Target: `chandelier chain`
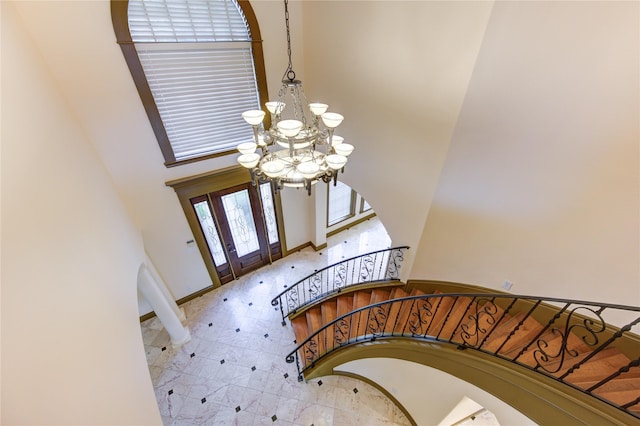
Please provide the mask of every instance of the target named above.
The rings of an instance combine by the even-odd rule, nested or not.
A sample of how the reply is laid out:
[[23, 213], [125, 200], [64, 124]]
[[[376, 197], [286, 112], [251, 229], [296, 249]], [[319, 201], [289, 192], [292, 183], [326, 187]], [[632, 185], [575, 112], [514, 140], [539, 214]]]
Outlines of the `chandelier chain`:
[[288, 66], [283, 77], [283, 81], [286, 77], [289, 81], [293, 82], [296, 76], [294, 70], [293, 72], [292, 63], [291, 40], [290, 33], [288, 4], [288, 0], [284, 0], [285, 10], [285, 17], [287, 37], [287, 46], [288, 62]]

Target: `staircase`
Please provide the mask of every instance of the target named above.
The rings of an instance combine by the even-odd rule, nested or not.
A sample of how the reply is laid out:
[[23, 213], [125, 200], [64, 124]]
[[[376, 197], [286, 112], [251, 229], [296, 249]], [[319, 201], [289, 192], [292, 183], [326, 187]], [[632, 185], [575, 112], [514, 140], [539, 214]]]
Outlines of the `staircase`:
[[610, 404], [640, 419], [640, 346], [622, 344], [632, 328], [640, 322], [640, 317], [620, 329], [607, 326], [602, 318], [603, 311], [619, 308], [630, 309], [638, 317], [638, 308], [500, 294], [453, 294], [429, 293], [397, 283], [390, 283], [371, 288], [354, 289], [331, 295], [295, 313], [289, 318], [299, 347], [286, 358], [288, 362], [297, 362], [300, 374], [299, 379], [325, 355], [349, 345], [385, 338], [402, 337], [455, 344], [459, 349], [471, 349], [490, 354], [501, 359], [538, 372]]

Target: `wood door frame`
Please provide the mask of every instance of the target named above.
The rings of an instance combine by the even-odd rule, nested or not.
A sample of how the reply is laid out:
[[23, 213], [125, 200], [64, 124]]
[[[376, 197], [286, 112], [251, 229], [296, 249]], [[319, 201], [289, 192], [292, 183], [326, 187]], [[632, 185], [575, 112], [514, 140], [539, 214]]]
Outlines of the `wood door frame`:
[[[199, 221], [194, 211], [190, 201], [193, 198], [245, 183], [251, 183], [251, 178], [247, 169], [238, 165], [197, 175], [164, 182], [166, 186], [173, 188], [176, 193], [202, 258], [211, 278], [213, 287], [217, 288], [222, 285], [219, 279], [205, 239], [200, 229]], [[283, 258], [287, 255], [286, 240], [280, 194], [273, 194], [279, 236]], [[268, 244], [269, 254], [272, 247]]]

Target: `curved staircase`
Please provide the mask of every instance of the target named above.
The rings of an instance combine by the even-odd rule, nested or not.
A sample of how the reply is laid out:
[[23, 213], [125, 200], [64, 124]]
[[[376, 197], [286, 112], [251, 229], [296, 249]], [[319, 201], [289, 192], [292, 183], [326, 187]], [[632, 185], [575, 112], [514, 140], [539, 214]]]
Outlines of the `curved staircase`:
[[639, 308], [627, 307], [502, 294], [452, 294], [430, 293], [395, 282], [367, 288], [343, 290], [298, 310], [289, 318], [299, 347], [286, 358], [288, 362], [296, 362], [300, 373], [299, 379], [326, 355], [351, 345], [380, 339], [402, 337], [456, 345], [460, 349], [473, 349], [535, 371], [616, 407], [631, 415], [630, 419], [640, 420], [640, 341], [628, 331], [640, 322], [640, 316], [621, 329], [608, 326], [602, 318], [603, 311], [618, 308], [632, 309], [632, 314], [638, 316]]

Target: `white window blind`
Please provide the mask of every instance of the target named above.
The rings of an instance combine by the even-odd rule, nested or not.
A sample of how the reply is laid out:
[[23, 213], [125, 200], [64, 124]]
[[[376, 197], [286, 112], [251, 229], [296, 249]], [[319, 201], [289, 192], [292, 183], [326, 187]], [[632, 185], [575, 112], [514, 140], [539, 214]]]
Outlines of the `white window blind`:
[[137, 52], [177, 161], [233, 150], [237, 144], [252, 139], [252, 130], [241, 117], [242, 112], [251, 109], [259, 109], [259, 99], [249, 32], [246, 21], [236, 2], [231, 0], [166, 0], [131, 0], [129, 4], [129, 27]]
[[327, 217], [328, 226], [331, 226], [348, 218], [354, 214], [354, 200], [352, 188], [338, 180], [336, 187], [332, 183], [328, 184], [329, 188], [328, 195], [328, 219]]

